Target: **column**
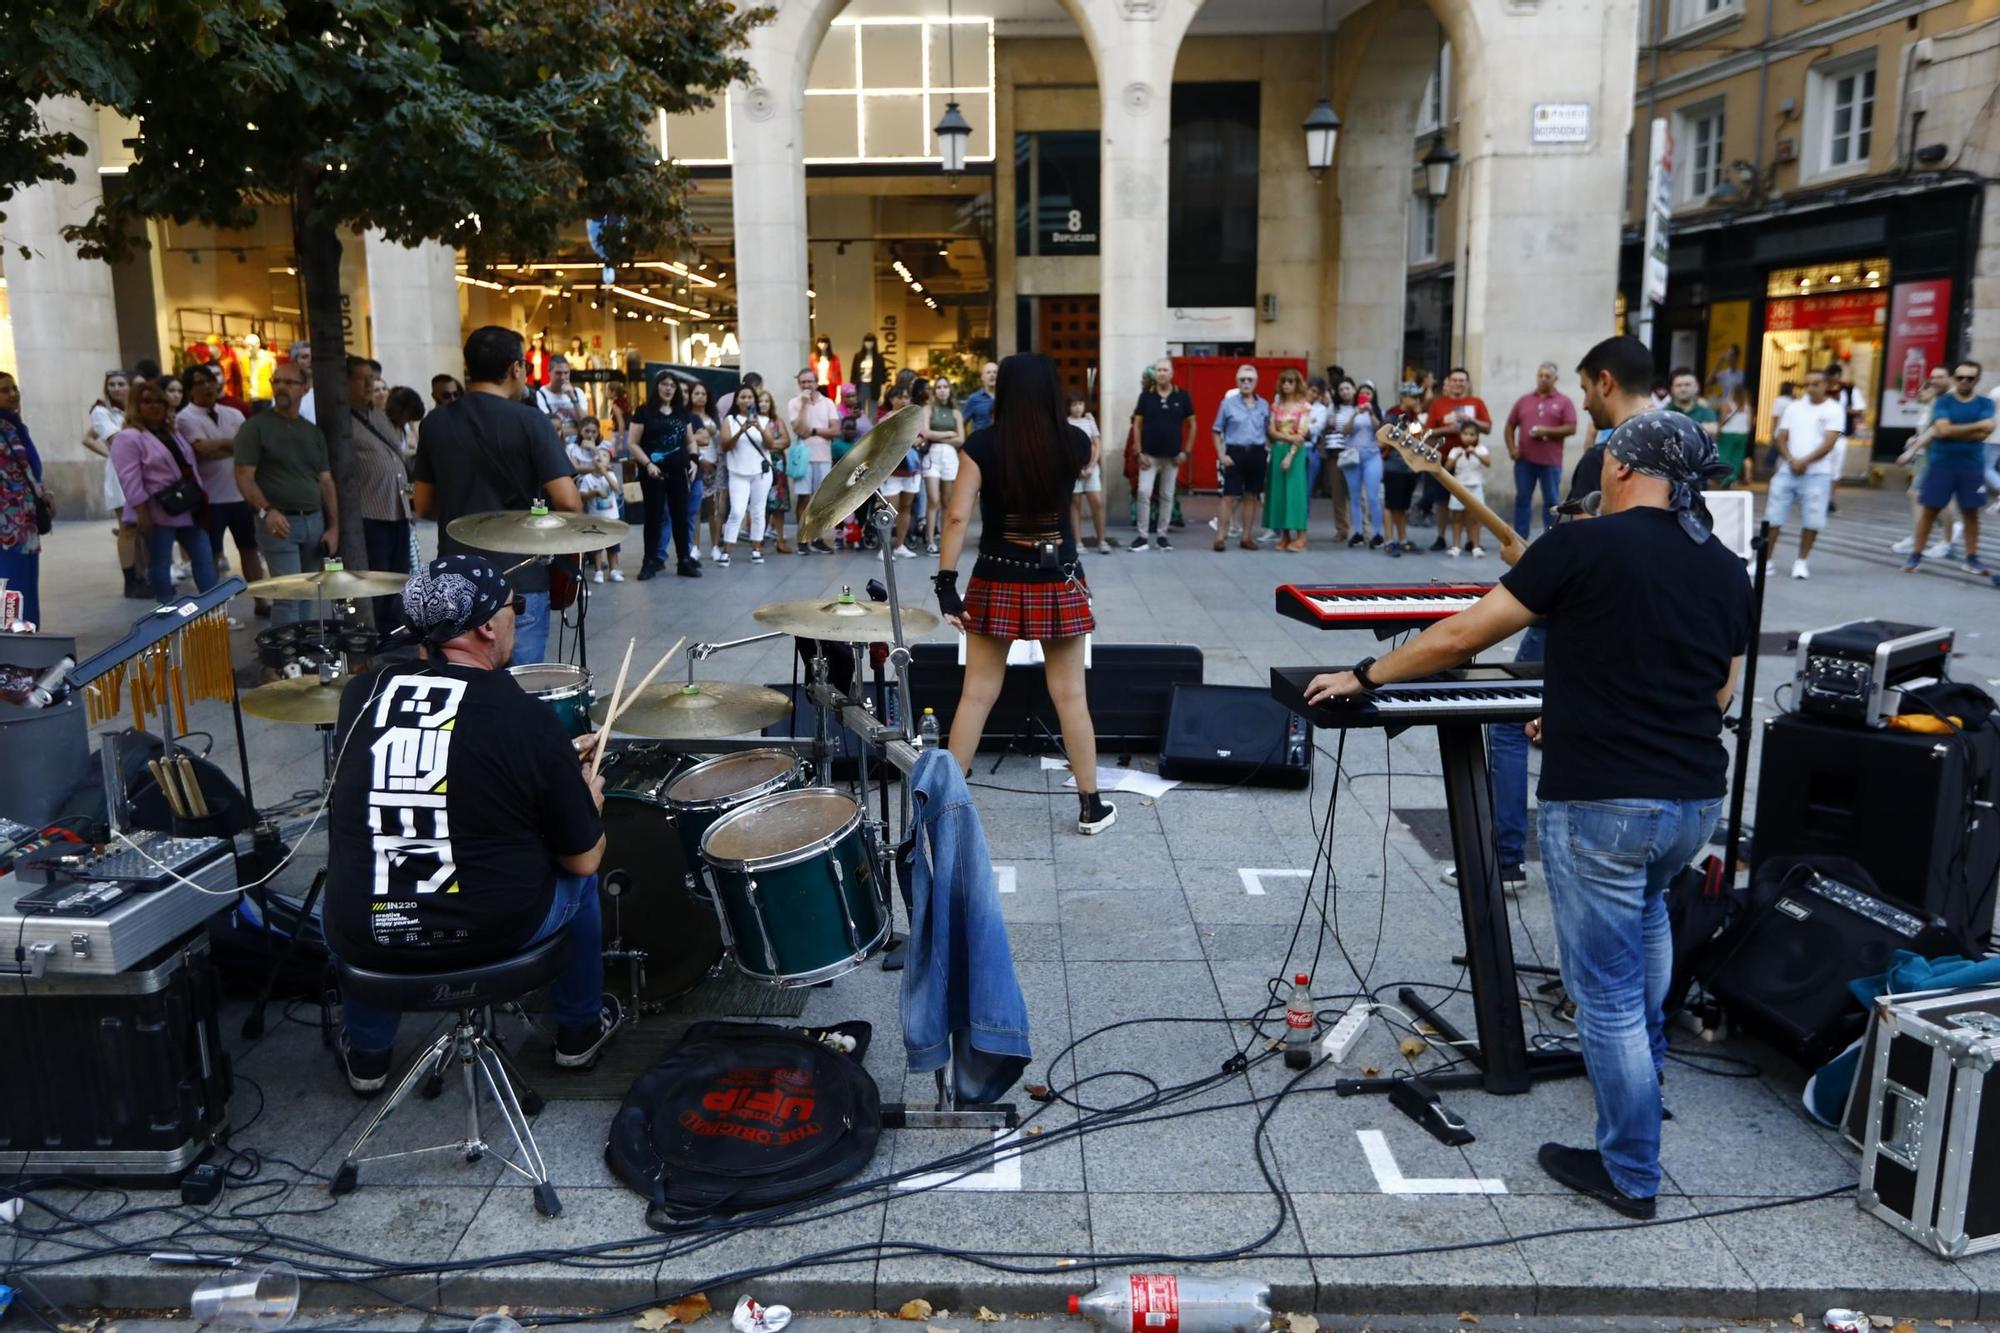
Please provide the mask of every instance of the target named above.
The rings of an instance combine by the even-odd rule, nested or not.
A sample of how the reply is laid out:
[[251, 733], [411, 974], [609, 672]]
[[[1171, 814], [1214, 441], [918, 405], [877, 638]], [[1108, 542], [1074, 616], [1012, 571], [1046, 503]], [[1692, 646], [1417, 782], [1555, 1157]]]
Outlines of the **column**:
[[730, 121], [739, 337], [742, 369], [758, 371], [782, 391], [803, 364], [810, 344], [804, 154], [804, 86], [811, 59], [826, 26], [813, 15], [795, 17], [797, 11], [828, 6], [796, 4], [785, 7], [774, 22], [755, 28], [749, 39], [750, 82], [730, 89]]
[[89, 407], [99, 396], [103, 374], [120, 361], [111, 267], [101, 261], [78, 258], [60, 228], [88, 220], [102, 198], [96, 112], [80, 102], [67, 99], [42, 103], [41, 113], [50, 130], [71, 132], [86, 143], [84, 155], [68, 160], [78, 176], [75, 184], [48, 183], [21, 190], [7, 205], [5, 268], [24, 418], [45, 463], [45, 477], [65, 518], [105, 516], [102, 494], [103, 461], [81, 447]]
[[392, 386], [412, 386], [429, 404], [431, 376], [441, 373], [463, 377], [463, 337], [453, 248], [440, 242], [427, 242], [410, 248], [391, 241], [379, 231], [369, 231], [363, 241], [373, 356], [382, 363], [384, 380]]

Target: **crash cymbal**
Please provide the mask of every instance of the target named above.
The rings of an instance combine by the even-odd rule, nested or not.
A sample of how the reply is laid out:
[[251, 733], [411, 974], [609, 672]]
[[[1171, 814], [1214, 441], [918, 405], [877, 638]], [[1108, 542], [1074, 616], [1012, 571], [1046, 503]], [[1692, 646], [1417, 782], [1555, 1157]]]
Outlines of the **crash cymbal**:
[[327, 560], [322, 571], [270, 577], [249, 585], [246, 591], [255, 597], [279, 600], [341, 600], [399, 594], [408, 582], [409, 575], [390, 571], [347, 571], [338, 560]]
[[[758, 608], [753, 614], [757, 621], [776, 631], [798, 637], [849, 642], [889, 641], [893, 638], [888, 604], [858, 601], [845, 592], [838, 598], [777, 603]], [[928, 611], [904, 605], [901, 614], [905, 636], [926, 633], [937, 628], [941, 618]]]
[[629, 526], [625, 522], [591, 515], [549, 511], [540, 501], [527, 511], [499, 511], [466, 515], [452, 521], [446, 530], [454, 540], [481, 550], [531, 556], [587, 553], [609, 548], [624, 540]]
[[802, 540], [813, 541], [852, 514], [878, 490], [915, 445], [928, 413], [912, 404], [883, 419], [857, 441], [850, 451], [834, 464], [826, 479], [817, 486], [798, 524]]
[[[652, 739], [698, 739], [727, 737], [755, 731], [784, 718], [792, 707], [785, 695], [765, 687], [735, 682], [697, 681], [690, 685], [658, 684], [638, 692], [622, 707], [613, 732]], [[611, 701], [601, 699], [590, 714], [601, 725]]]
[[240, 704], [243, 712], [274, 722], [293, 724], [331, 725], [337, 722], [340, 699], [348, 676], [323, 683], [315, 673], [259, 686], [240, 694]]

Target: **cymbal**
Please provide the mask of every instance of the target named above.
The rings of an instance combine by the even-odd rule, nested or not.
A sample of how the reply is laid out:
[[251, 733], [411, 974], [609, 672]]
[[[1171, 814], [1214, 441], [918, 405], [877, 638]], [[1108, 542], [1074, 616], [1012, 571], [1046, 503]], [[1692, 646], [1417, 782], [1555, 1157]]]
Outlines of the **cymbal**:
[[802, 540], [814, 540], [852, 514], [879, 489], [914, 446], [928, 414], [912, 404], [877, 422], [832, 468], [826, 479], [814, 489], [812, 497], [798, 521]]
[[[757, 608], [752, 615], [760, 623], [776, 631], [798, 637], [849, 642], [890, 641], [893, 637], [888, 604], [858, 601], [846, 592], [837, 598], [776, 603]], [[920, 634], [936, 629], [941, 622], [935, 613], [904, 605], [901, 612], [904, 634]]]
[[482, 550], [531, 556], [585, 553], [606, 549], [625, 540], [629, 525], [621, 521], [592, 515], [550, 511], [540, 502], [527, 511], [498, 511], [467, 515], [451, 521], [446, 529], [454, 540]]
[[255, 597], [279, 600], [341, 600], [398, 594], [409, 581], [409, 575], [390, 571], [348, 571], [337, 561], [328, 561], [322, 571], [270, 577], [249, 585], [246, 591]]
[[337, 722], [340, 699], [348, 676], [323, 683], [315, 673], [258, 686], [239, 695], [243, 712], [271, 721], [290, 724], [332, 725]]
[[[623, 705], [613, 732], [652, 739], [696, 739], [728, 737], [754, 731], [784, 718], [791, 711], [791, 702], [782, 693], [760, 686], [734, 682], [698, 681], [691, 685], [661, 684], [646, 687]], [[604, 698], [592, 709], [592, 719], [601, 725], [611, 702]]]

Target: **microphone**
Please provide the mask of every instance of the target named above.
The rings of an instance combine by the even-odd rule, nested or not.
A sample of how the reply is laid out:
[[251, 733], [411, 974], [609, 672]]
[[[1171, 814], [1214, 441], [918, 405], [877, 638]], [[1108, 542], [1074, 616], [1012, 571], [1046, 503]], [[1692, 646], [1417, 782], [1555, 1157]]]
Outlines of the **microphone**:
[[1576, 499], [1565, 501], [1555, 507], [1555, 512], [1560, 515], [1594, 517], [1599, 516], [1602, 500], [1602, 491], [1593, 491]]
[[888, 601], [888, 592], [885, 584], [880, 579], [872, 578], [866, 583], [866, 591], [871, 601], [878, 603], [884, 603]]
[[66, 655], [41, 675], [29, 691], [28, 706], [35, 709], [47, 708], [53, 704], [57, 698], [66, 693], [64, 682], [69, 672], [76, 667], [75, 658]]

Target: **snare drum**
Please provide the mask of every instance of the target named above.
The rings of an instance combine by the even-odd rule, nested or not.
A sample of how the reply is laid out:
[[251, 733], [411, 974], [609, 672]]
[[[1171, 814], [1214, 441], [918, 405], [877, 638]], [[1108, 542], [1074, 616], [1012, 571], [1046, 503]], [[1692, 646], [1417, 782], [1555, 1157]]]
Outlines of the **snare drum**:
[[716, 912], [685, 894], [682, 847], [664, 803], [664, 790], [697, 758], [681, 754], [659, 741], [615, 740], [608, 745], [602, 767], [606, 796], [602, 814], [606, 846], [598, 872], [607, 982], [621, 962], [628, 968], [632, 999], [642, 1010], [691, 991], [722, 955], [725, 943]]
[[682, 841], [688, 893], [705, 902], [713, 903], [713, 892], [700, 873], [702, 839], [709, 828], [728, 811], [766, 795], [803, 788], [806, 784], [805, 761], [789, 750], [762, 748], [724, 755], [689, 767], [666, 787], [664, 801]]
[[569, 736], [578, 737], [594, 730], [589, 712], [595, 700], [591, 674], [580, 667], [559, 663], [539, 663], [509, 667], [509, 672], [524, 691], [552, 708]]
[[710, 826], [699, 849], [713, 879], [721, 911], [730, 928], [738, 969], [753, 979], [782, 987], [808, 987], [858, 968], [885, 940], [891, 927], [885, 892], [869, 851], [862, 806], [853, 798], [832, 788], [811, 788], [766, 796], [724, 814]]

